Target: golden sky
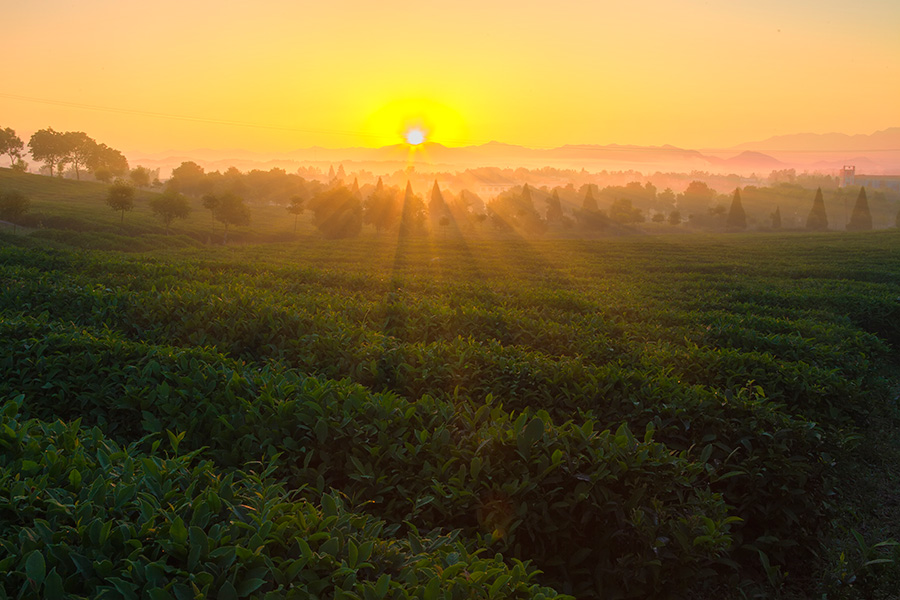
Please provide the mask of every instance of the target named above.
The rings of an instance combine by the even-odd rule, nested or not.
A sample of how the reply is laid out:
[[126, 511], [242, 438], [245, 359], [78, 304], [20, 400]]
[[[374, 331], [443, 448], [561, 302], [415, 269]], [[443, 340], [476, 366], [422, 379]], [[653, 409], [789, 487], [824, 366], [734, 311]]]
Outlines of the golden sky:
[[710, 0], [556, 1], [506, 0], [407, 1], [193, 0], [143, 2], [135, 0], [2, 0], [5, 57], [0, 63], [0, 127], [13, 127], [25, 140], [35, 129], [79, 130], [124, 152], [227, 147], [274, 153], [304, 147], [377, 146], [400, 142], [404, 126], [424, 126], [431, 140], [454, 146], [497, 141], [534, 147], [551, 147], [567, 144], [667, 144], [695, 148], [722, 147], [788, 133], [868, 133], [900, 124], [900, 3], [896, 0]]

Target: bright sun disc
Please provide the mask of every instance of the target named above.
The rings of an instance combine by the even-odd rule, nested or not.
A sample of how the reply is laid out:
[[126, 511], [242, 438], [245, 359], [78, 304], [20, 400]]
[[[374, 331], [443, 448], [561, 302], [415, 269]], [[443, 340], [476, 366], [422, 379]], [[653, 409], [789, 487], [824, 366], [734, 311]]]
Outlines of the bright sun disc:
[[418, 145], [422, 144], [425, 140], [425, 136], [424, 132], [420, 129], [412, 129], [406, 132], [405, 137], [408, 144], [413, 145]]

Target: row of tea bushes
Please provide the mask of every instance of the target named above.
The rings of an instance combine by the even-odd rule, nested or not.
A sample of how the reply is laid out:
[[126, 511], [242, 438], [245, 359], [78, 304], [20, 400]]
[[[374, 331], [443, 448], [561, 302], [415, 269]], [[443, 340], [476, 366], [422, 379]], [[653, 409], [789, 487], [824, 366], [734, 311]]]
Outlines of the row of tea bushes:
[[593, 422], [555, 424], [546, 412], [512, 414], [490, 404], [450, 403], [425, 396], [413, 403], [392, 394], [373, 394], [358, 385], [309, 377], [272, 365], [263, 368], [238, 363], [206, 350], [150, 346], [39, 319], [21, 318], [0, 323], [0, 334], [9, 341], [0, 348], [0, 369], [10, 374], [0, 386], [2, 395], [25, 394], [24, 412], [40, 418], [82, 418], [123, 440], [162, 430], [181, 431], [186, 449], [198, 449], [222, 466], [241, 467], [248, 459], [277, 457], [275, 473], [293, 487], [308, 485], [320, 492], [339, 489], [355, 505], [395, 523], [409, 521], [420, 529], [461, 528], [471, 537], [486, 536], [485, 543], [544, 569], [549, 580], [580, 594], [617, 590], [634, 598], [695, 584], [705, 570], [718, 564], [731, 545], [731, 526], [736, 522], [720, 496], [707, 490], [708, 472], [700, 465], [652, 440], [652, 426], [641, 441], [624, 424], [616, 432], [598, 431]]
[[461, 541], [459, 532], [395, 535], [383, 521], [345, 509], [339, 495], [321, 495], [321, 504], [309, 502], [271, 478], [272, 469], [219, 471], [211, 461], [198, 459], [197, 452], [179, 453], [180, 436], [170, 435], [163, 452], [155, 442], [150, 453], [115, 443], [97, 428], [85, 429], [77, 421], [48, 423], [24, 418], [18, 413], [25, 396], [0, 403], [0, 573], [0, 598], [103, 598], [169, 600], [261, 598], [342, 598], [347, 600], [500, 598], [546, 600], [567, 598], [533, 582], [537, 571], [520, 561], [505, 562], [499, 554], [490, 559]]

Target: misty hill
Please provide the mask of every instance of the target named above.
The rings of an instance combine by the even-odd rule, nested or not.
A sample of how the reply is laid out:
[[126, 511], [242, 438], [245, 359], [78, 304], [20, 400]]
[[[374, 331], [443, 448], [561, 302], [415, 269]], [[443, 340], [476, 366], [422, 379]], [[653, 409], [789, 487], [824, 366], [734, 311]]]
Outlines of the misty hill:
[[825, 170], [836, 170], [845, 165], [854, 165], [859, 170], [873, 174], [900, 174], [900, 127], [893, 127], [868, 134], [850, 135], [839, 133], [816, 134], [806, 133], [776, 136], [760, 141], [744, 143], [727, 149], [722, 152], [763, 152], [777, 159], [787, 165], [803, 168]]
[[231, 150], [202, 149], [193, 151], [150, 154], [128, 153], [129, 162], [153, 168], [161, 167], [163, 179], [175, 167], [188, 160], [196, 161], [206, 169], [223, 171], [232, 166], [241, 170], [281, 168], [292, 171], [305, 164], [327, 168], [341, 163], [378, 173], [388, 173], [414, 166], [420, 172], [448, 171], [482, 167], [538, 168], [551, 167], [595, 172], [636, 170], [644, 173], [705, 171], [711, 173], [748, 175], [752, 173], [763, 174], [774, 169], [785, 169], [834, 171], [849, 163], [871, 174], [900, 173], [900, 127], [876, 132], [870, 135], [822, 134], [801, 134], [780, 136], [723, 149], [687, 149], [670, 145], [654, 146], [622, 145], [568, 145], [552, 148], [533, 148], [494, 141], [478, 145], [450, 147], [432, 141], [413, 148], [406, 144], [396, 144], [373, 148], [360, 147], [336, 148], [311, 147], [278, 154]]

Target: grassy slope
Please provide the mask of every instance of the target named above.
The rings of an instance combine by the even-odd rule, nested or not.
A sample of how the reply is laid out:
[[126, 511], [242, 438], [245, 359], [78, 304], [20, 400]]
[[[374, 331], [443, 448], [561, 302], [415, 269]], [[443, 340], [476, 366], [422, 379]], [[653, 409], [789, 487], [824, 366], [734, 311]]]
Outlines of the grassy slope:
[[[10, 169], [0, 168], [0, 190], [15, 190], [23, 192], [31, 201], [31, 209], [24, 219], [26, 225], [66, 230], [94, 231], [131, 236], [166, 234], [163, 225], [150, 209], [149, 200], [159, 195], [156, 191], [139, 190], [136, 196], [134, 210], [125, 214], [124, 224], [120, 224], [121, 214], [110, 209], [105, 202], [108, 185], [98, 182], [54, 178], [40, 175], [15, 173]], [[230, 235], [233, 239], [246, 242], [291, 239], [295, 220], [281, 206], [251, 206], [251, 224], [247, 227], [232, 229]], [[210, 212], [202, 208], [199, 200], [191, 200], [192, 211], [187, 219], [176, 221], [171, 228], [174, 235], [185, 235], [201, 241], [211, 238], [219, 242], [224, 231], [221, 222], [213, 225]]]

